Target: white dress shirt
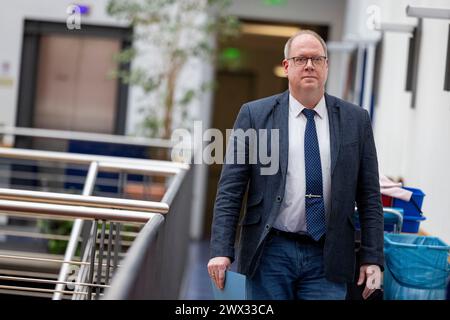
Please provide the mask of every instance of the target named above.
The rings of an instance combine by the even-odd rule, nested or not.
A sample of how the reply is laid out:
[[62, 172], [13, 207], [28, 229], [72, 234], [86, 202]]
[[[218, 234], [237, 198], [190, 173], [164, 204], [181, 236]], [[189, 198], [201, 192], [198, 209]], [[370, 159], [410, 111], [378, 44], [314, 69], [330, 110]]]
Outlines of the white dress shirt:
[[[289, 145], [285, 192], [279, 215], [276, 220], [273, 226], [277, 229], [289, 232], [300, 233], [306, 233], [305, 202], [306, 185], [305, 172], [304, 143], [305, 130], [307, 121], [306, 116], [301, 112], [305, 107], [290, 94], [289, 99]], [[330, 144], [330, 136], [328, 114], [324, 96], [323, 96], [314, 109], [317, 113], [314, 117], [319, 145], [322, 171], [324, 204], [326, 213], [330, 211], [331, 167]]]

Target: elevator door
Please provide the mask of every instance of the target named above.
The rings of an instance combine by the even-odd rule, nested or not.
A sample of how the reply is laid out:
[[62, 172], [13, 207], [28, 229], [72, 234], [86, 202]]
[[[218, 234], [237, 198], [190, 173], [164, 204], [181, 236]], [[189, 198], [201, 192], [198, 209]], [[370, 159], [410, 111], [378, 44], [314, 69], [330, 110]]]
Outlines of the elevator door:
[[40, 40], [36, 90], [36, 96], [33, 120], [33, 127], [40, 128], [103, 133], [114, 133], [114, 128], [116, 117], [117, 80], [109, 78], [108, 74], [118, 66], [113, 58], [114, 54], [119, 52], [121, 47], [121, 40], [92, 37], [79, 37], [59, 35], [44, 35]]

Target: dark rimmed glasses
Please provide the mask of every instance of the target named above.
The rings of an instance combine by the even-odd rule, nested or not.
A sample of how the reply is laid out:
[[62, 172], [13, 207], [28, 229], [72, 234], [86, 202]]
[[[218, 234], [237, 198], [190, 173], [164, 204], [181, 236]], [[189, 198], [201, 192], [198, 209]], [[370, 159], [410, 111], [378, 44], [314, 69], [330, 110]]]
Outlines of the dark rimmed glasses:
[[315, 56], [311, 57], [301, 56], [297, 56], [295, 57], [287, 58], [287, 60], [292, 60], [294, 63], [294, 65], [301, 67], [305, 66], [308, 62], [308, 60], [311, 60], [312, 64], [316, 67], [320, 67], [324, 65], [327, 58], [326, 56]]

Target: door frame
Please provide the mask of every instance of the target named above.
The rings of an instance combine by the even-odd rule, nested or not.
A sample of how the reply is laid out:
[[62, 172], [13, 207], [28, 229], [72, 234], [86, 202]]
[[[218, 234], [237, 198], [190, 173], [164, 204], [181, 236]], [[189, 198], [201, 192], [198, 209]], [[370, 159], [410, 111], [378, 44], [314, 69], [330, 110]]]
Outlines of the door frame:
[[[17, 127], [33, 127], [33, 118], [35, 107], [39, 53], [39, 46], [41, 37], [45, 35], [55, 35], [55, 34], [80, 37], [86, 36], [108, 38], [112, 38], [121, 40], [121, 50], [131, 47], [133, 31], [132, 27], [118, 27], [83, 24], [82, 29], [76, 30], [69, 30], [65, 23], [57, 22], [30, 20], [25, 19], [24, 26], [19, 86], [18, 95], [18, 102], [15, 122]], [[125, 135], [125, 128], [127, 111], [128, 91], [128, 85], [118, 79], [117, 87], [116, 106], [116, 117], [114, 127], [114, 134]], [[120, 70], [130, 71], [130, 63], [120, 65]]]

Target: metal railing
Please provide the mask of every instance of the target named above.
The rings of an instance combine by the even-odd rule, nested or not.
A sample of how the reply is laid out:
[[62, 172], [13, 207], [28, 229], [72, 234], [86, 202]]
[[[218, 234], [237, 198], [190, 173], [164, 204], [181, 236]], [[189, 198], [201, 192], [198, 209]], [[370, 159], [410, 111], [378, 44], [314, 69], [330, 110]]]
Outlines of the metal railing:
[[[188, 258], [189, 228], [190, 216], [190, 206], [192, 199], [192, 188], [193, 170], [183, 172], [177, 176], [176, 180], [166, 194], [165, 199], [169, 206], [169, 212], [164, 216], [165, 220], [163, 224], [155, 220], [150, 221], [141, 231], [130, 249], [110, 287], [105, 291], [105, 299], [121, 300], [128, 299], [178, 299], [183, 276]], [[157, 230], [152, 226], [160, 225]], [[154, 263], [157, 258], [159, 263]]]
[[[52, 294], [53, 299], [60, 299], [70, 297], [74, 299], [99, 299], [106, 292], [106, 298], [130, 299], [135, 298], [177, 298], [184, 270], [189, 239], [190, 206], [192, 199], [192, 175], [191, 168], [184, 164], [167, 161], [31, 150], [0, 148], [0, 158], [18, 160], [89, 165], [82, 195], [7, 188], [0, 188], [0, 214], [6, 214], [11, 217], [24, 217], [38, 219], [75, 220], [70, 236], [43, 234], [39, 239], [57, 239], [67, 242], [66, 250], [63, 258], [47, 258], [29, 253], [25, 255], [4, 254], [0, 251], [0, 262], [13, 261], [45, 263], [59, 266], [57, 279], [45, 279], [29, 276], [34, 272], [22, 273], [12, 270], [6, 275], [0, 271], [0, 282], [6, 282], [54, 285], [55, 289], [13, 285], [0, 285], [0, 290], [18, 294]], [[139, 200], [96, 196], [92, 195], [99, 171], [119, 173], [120, 183], [127, 184], [127, 174], [139, 174], [168, 178], [164, 195], [160, 201]], [[40, 132], [19, 129], [10, 130], [8, 134], [22, 134], [65, 139], [65, 135], [47, 130]], [[6, 231], [3, 235], [21, 237], [31, 236], [37, 232]], [[125, 232], [121, 229], [127, 225], [141, 225], [146, 224], [137, 232]], [[135, 241], [127, 241], [131, 245], [126, 253], [121, 252], [124, 235]], [[170, 147], [168, 141], [159, 141], [157, 147]], [[110, 141], [112, 136], [94, 136]], [[83, 137], [92, 142], [93, 135], [89, 134]], [[0, 133], [5, 133], [5, 128], [1, 128]], [[118, 143], [117, 137], [111, 142]], [[150, 181], [144, 180], [144, 184]]]
[[44, 138], [64, 140], [72, 140], [92, 142], [99, 142], [132, 145], [138, 145], [150, 147], [165, 148], [172, 148], [172, 143], [170, 140], [141, 137], [123, 136], [104, 134], [68, 131], [60, 130], [54, 130], [34, 128], [16, 127], [0, 127], [0, 135], [4, 135], [4, 145], [12, 144], [14, 137], [21, 136], [40, 138]]

